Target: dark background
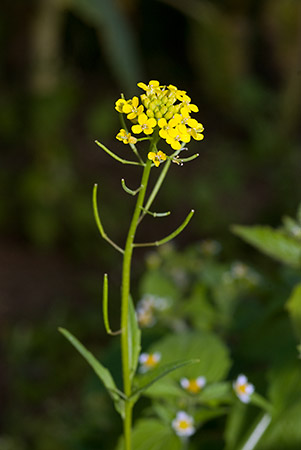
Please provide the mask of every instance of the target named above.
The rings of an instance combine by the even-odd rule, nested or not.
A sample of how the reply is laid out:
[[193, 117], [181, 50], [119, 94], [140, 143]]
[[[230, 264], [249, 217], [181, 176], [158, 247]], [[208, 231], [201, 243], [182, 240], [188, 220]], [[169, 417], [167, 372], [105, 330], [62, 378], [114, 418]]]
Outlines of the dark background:
[[[122, 246], [134, 201], [121, 190], [120, 179], [125, 176], [128, 186], [135, 188], [139, 179], [139, 169], [119, 165], [93, 143], [96, 138], [121, 156], [131, 157], [128, 149], [115, 139], [120, 122], [113, 105], [122, 92], [128, 97], [140, 92], [135, 83], [152, 79], [186, 90], [200, 110], [196, 117], [205, 127], [205, 141], [190, 143], [191, 152], [200, 152], [199, 158], [181, 167], [174, 165], [155, 206], [158, 211], [173, 210], [173, 215], [159, 221], [147, 218], [141, 234], [149, 239], [162, 237], [180, 223], [191, 207], [197, 211], [188, 229], [176, 240], [179, 248], [197, 240], [212, 238], [220, 240], [229, 258], [241, 255], [253, 257], [253, 253], [229, 232], [230, 225], [264, 223], [277, 226], [283, 213], [294, 215], [301, 198], [300, 106], [301, 100], [301, 8], [299, 0], [184, 0], [14, 0], [1, 2], [0, 29], [0, 137], [1, 153], [0, 176], [0, 339], [0, 448], [4, 450], [93, 449], [100, 445], [96, 437], [99, 427], [110, 427], [115, 418], [106, 397], [101, 394], [96, 407], [95, 392], [91, 387], [95, 380], [88, 377], [86, 367], [55, 329], [62, 324], [101, 352], [106, 345], [100, 311], [101, 278], [104, 271], [110, 272], [113, 317], [118, 321], [121, 259], [118, 254], [100, 239], [93, 217], [91, 201], [92, 185], [98, 182], [100, 207], [106, 231]], [[138, 251], [133, 276], [136, 281], [144, 268], [144, 251]], [[99, 417], [98, 412], [103, 401], [109, 412], [105, 417]]]

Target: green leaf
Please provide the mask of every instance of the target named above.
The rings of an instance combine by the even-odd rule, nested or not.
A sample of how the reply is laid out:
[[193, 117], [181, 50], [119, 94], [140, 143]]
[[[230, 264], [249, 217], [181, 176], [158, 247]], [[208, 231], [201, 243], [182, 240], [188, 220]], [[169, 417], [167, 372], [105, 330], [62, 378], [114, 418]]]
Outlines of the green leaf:
[[229, 412], [229, 408], [223, 407], [215, 407], [211, 409], [207, 408], [198, 408], [197, 412], [194, 414], [194, 418], [197, 423], [204, 423], [212, 419], [219, 417], [228, 413]]
[[131, 296], [130, 295], [129, 302], [129, 314], [128, 318], [129, 324], [129, 330], [128, 334], [129, 344], [129, 354], [130, 370], [131, 380], [134, 376], [135, 375], [141, 350], [141, 332], [138, 325], [137, 318], [135, 310]]
[[[172, 372], [187, 365], [192, 364], [198, 363], [199, 362], [198, 358], [189, 360], [174, 362], [159, 366], [140, 376], [136, 378], [136, 388], [133, 392], [132, 396], [134, 397], [141, 394], [152, 385], [157, 381]], [[172, 394], [176, 395], [180, 395], [180, 390], [174, 387]], [[164, 389], [165, 396], [168, 390]], [[171, 391], [169, 391], [170, 396]], [[172, 388], [172, 384], [170, 387]]]
[[141, 294], [144, 295], [148, 294], [163, 297], [174, 299], [178, 298], [179, 294], [178, 290], [173, 282], [160, 270], [148, 270], [144, 275], [141, 282], [140, 287]]
[[[182, 445], [181, 441], [175, 434], [171, 426], [154, 419], [145, 419], [138, 421], [133, 430], [132, 439], [132, 446], [133, 450], [182, 450]], [[121, 438], [116, 449], [117, 450], [124, 450], [123, 438]]]
[[266, 226], [254, 226], [250, 227], [238, 226], [233, 226], [232, 231], [247, 242], [269, 256], [281, 262], [297, 268], [301, 266], [301, 243], [292, 237], [286, 235], [280, 230], [275, 230]]
[[232, 399], [232, 388], [230, 383], [228, 382], [220, 382], [218, 383], [214, 383], [207, 386], [202, 390], [198, 397], [203, 401], [201, 402], [223, 401], [227, 401]]
[[179, 382], [182, 377], [193, 378], [200, 376], [205, 376], [208, 384], [220, 381], [227, 375], [231, 362], [229, 356], [228, 350], [221, 340], [216, 336], [208, 332], [203, 332], [198, 331], [194, 332], [188, 332], [175, 335], [168, 335], [161, 340], [154, 343], [149, 350], [150, 353], [158, 352], [161, 353], [161, 360], [162, 364], [172, 363], [175, 358], [179, 358], [179, 360], [198, 359], [198, 363], [184, 366], [175, 371], [170, 372], [167, 376], [157, 382], [147, 390], [146, 395], [156, 397], [160, 397], [164, 391], [169, 391], [169, 386], [175, 384], [179, 386]]
[[301, 283], [299, 283], [294, 289], [291, 295], [286, 304], [286, 308], [288, 309], [289, 313], [296, 335], [300, 340], [301, 336]]
[[88, 363], [92, 367], [96, 374], [103, 383], [114, 402], [117, 411], [123, 416], [124, 402], [121, 397], [122, 393], [118, 390], [114, 381], [111, 374], [108, 369], [103, 366], [94, 356], [91, 352], [86, 349], [80, 341], [76, 338], [67, 330], [63, 328], [59, 328], [59, 330], [69, 341], [78, 351]]

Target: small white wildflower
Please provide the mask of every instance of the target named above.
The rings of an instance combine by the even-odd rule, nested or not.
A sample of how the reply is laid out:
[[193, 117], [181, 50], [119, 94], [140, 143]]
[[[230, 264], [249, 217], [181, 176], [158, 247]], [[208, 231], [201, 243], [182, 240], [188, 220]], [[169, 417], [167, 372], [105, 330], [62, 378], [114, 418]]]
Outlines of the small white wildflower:
[[249, 383], [247, 377], [241, 373], [233, 383], [233, 388], [236, 394], [240, 400], [244, 403], [249, 403], [250, 399], [250, 397], [253, 393], [255, 389], [253, 384]]
[[154, 352], [156, 353], [141, 353], [139, 357], [139, 362], [141, 365], [139, 370], [142, 374], [152, 369], [157, 366], [161, 358], [161, 354], [158, 352]]
[[195, 379], [181, 378], [180, 383], [183, 389], [187, 390], [189, 392], [194, 394], [199, 393], [206, 383], [206, 378], [202, 376], [200, 376]]
[[183, 437], [188, 437], [195, 433], [194, 421], [193, 417], [188, 415], [187, 413], [183, 411], [178, 411], [176, 417], [172, 422], [172, 426], [178, 436]]

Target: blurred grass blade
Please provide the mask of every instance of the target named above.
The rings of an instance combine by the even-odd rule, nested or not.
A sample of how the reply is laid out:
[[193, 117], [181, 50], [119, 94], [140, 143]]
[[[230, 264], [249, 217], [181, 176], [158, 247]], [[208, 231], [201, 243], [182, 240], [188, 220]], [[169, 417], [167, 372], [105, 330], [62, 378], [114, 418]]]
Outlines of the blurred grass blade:
[[121, 393], [117, 388], [111, 374], [108, 369], [103, 366], [94, 356], [91, 352], [87, 350], [81, 342], [76, 338], [67, 330], [63, 328], [59, 328], [59, 330], [69, 341], [78, 351], [88, 363], [92, 367], [96, 374], [103, 383], [114, 402], [117, 411], [123, 416], [123, 401], [121, 397]]
[[136, 84], [137, 80], [141, 79], [141, 72], [140, 63], [134, 37], [128, 22], [121, 8], [116, 0], [70, 0], [69, 5], [72, 7], [84, 18], [100, 32], [101, 40], [109, 63], [116, 79], [125, 90], [131, 91]]
[[253, 450], [257, 445], [263, 435], [268, 427], [271, 421], [271, 416], [268, 414], [264, 414], [260, 419], [258, 422], [250, 435], [247, 440], [241, 448], [241, 450]]

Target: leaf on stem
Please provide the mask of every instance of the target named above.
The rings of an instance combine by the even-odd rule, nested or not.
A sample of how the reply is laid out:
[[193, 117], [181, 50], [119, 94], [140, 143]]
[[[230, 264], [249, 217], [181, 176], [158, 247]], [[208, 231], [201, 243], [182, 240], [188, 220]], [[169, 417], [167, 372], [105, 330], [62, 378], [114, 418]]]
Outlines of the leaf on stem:
[[129, 298], [128, 322], [129, 324], [128, 336], [129, 342], [129, 360], [131, 380], [132, 380], [135, 374], [137, 369], [139, 356], [141, 349], [141, 332], [138, 323], [136, 313], [133, 302], [131, 296]]
[[115, 408], [122, 417], [124, 413], [124, 395], [118, 390], [111, 374], [108, 369], [103, 366], [94, 356], [91, 352], [86, 349], [84, 345], [67, 330], [63, 328], [59, 328], [59, 330], [66, 338], [77, 350], [94, 370], [96, 374], [103, 383], [114, 402]]
[[163, 365], [160, 365], [146, 373], [139, 376], [135, 380], [135, 384], [136, 388], [134, 389], [131, 397], [137, 398], [147, 389], [157, 381], [172, 372], [178, 369], [191, 364], [199, 363], [201, 361], [198, 359], [189, 359], [191, 360], [186, 360], [168, 363]]

